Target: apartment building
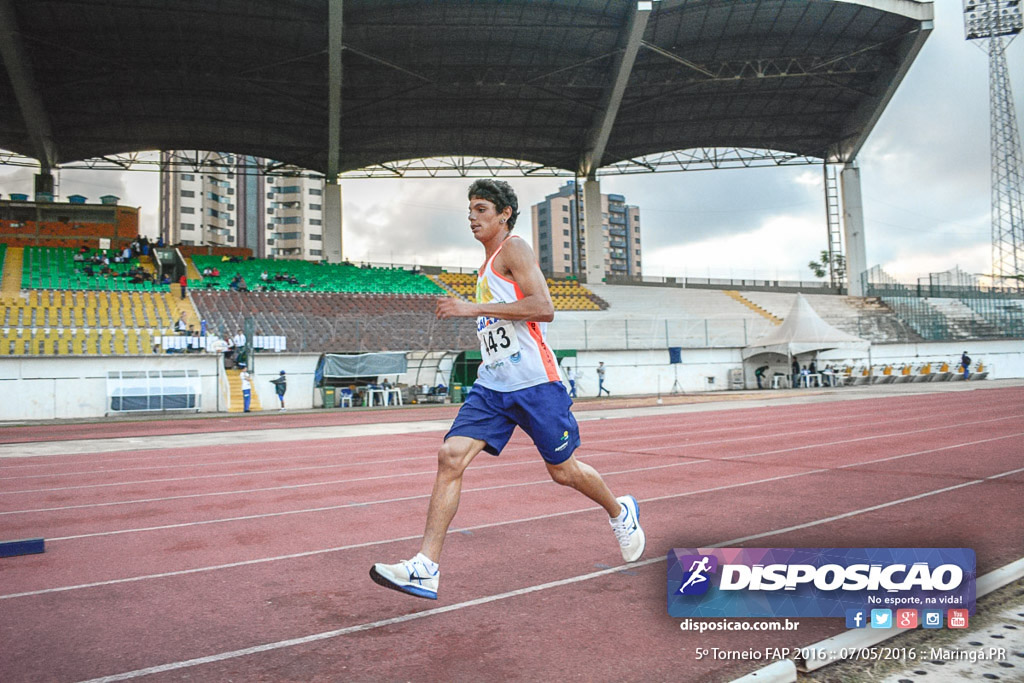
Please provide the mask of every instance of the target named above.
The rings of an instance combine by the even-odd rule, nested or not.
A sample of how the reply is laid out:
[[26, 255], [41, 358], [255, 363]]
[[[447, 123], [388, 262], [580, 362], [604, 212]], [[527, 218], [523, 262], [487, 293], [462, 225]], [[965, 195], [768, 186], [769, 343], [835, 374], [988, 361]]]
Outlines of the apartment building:
[[162, 152], [165, 169], [160, 176], [160, 232], [170, 244], [242, 247], [251, 249], [254, 256], [308, 260], [320, 260], [323, 256], [323, 179], [296, 168], [281, 168], [273, 175], [263, 175], [260, 169], [266, 165], [260, 160], [250, 156], [199, 152], [204, 161], [199, 170], [184, 170], [183, 161], [197, 159], [197, 152]]
[[[546, 197], [544, 201], [531, 207], [534, 243], [542, 271], [551, 277], [585, 273], [586, 268], [585, 242], [583, 227], [583, 208], [582, 187], [578, 198], [575, 181], [569, 181], [555, 193]], [[627, 205], [625, 196], [617, 194], [601, 194], [601, 223], [605, 276], [642, 276], [640, 224], [639, 207]]]

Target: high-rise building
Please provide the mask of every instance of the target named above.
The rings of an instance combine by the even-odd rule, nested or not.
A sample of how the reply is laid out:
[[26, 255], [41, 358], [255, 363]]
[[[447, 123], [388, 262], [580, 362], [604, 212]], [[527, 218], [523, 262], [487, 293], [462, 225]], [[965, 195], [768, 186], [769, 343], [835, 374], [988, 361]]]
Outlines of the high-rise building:
[[[585, 241], [582, 235], [583, 216], [577, 217], [583, 206], [582, 196], [577, 198], [575, 181], [569, 181], [555, 193], [546, 197], [544, 201], [531, 207], [533, 230], [533, 240], [542, 271], [549, 276], [584, 273], [586, 269]], [[639, 207], [627, 205], [623, 194], [601, 194], [601, 218], [605, 276], [642, 276], [641, 245]]]
[[[280, 168], [276, 175], [266, 176], [261, 173], [262, 160], [249, 156], [214, 153], [199, 153], [205, 160], [196, 171], [164, 170], [160, 178], [160, 233], [171, 244], [241, 247], [250, 249], [254, 256], [314, 260], [323, 257], [323, 214], [322, 207], [323, 179], [310, 177], [300, 169]], [[198, 159], [196, 152], [162, 152], [165, 169], [184, 159]]]

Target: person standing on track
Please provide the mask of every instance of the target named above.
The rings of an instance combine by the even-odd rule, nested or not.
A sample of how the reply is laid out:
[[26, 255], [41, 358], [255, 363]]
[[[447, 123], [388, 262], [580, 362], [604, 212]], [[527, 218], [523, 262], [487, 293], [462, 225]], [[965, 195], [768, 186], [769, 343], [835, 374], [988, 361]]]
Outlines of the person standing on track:
[[598, 397], [602, 396], [602, 392], [607, 393], [610, 397], [611, 393], [604, 385], [606, 370], [603, 362], [600, 362], [596, 370], [598, 377]]
[[518, 199], [508, 183], [488, 179], [475, 181], [469, 189], [469, 226], [475, 238], [485, 248], [485, 262], [478, 275], [475, 304], [448, 297], [438, 299], [436, 314], [437, 318], [476, 317], [482, 357], [477, 379], [438, 452], [438, 466], [420, 551], [414, 558], [394, 564], [375, 563], [369, 574], [380, 585], [423, 598], [437, 599], [439, 562], [445, 537], [459, 505], [463, 473], [481, 450], [497, 456], [518, 426], [532, 438], [554, 482], [576, 489], [606, 510], [625, 562], [636, 562], [644, 552], [647, 539], [639, 523], [637, 499], [630, 495], [616, 498], [596, 470], [572, 456], [580, 441], [578, 426], [571, 412], [572, 402], [560, 380], [557, 362], [545, 339], [546, 323], [553, 319], [554, 311], [546, 281], [528, 244], [511, 233], [518, 215]]
[[280, 403], [279, 411], [285, 411], [285, 395], [287, 388], [286, 370], [281, 370], [278, 377], [270, 382], [275, 385], [275, 391]]

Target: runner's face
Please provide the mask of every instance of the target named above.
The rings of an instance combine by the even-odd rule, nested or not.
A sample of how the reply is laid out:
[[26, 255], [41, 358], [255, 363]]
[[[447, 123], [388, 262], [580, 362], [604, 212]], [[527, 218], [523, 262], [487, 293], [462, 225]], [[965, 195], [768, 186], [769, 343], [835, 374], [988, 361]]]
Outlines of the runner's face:
[[512, 212], [508, 208], [502, 213], [497, 212], [495, 204], [488, 200], [474, 197], [470, 200], [468, 218], [471, 230], [475, 238], [481, 242], [486, 242], [500, 232], [507, 232], [507, 223], [502, 223], [501, 219], [506, 217]]

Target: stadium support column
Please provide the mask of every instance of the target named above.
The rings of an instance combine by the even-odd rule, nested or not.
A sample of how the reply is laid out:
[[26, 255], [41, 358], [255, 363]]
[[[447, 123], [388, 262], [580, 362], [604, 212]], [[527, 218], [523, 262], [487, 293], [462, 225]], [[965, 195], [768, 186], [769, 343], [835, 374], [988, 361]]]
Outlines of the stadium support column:
[[867, 269], [863, 211], [859, 168], [854, 160], [845, 165], [840, 177], [842, 186], [844, 234], [846, 245], [846, 261], [848, 292], [849, 296], [865, 296], [864, 287], [861, 279], [862, 275]]
[[50, 169], [46, 168], [34, 176], [34, 197], [36, 202], [51, 202], [55, 201], [55, 188], [54, 177]]
[[602, 210], [600, 180], [589, 179], [584, 182], [584, 213], [586, 276], [588, 283], [601, 283], [605, 276], [604, 263], [604, 236], [602, 230]]
[[343, 242], [342, 237], [342, 192], [340, 183], [327, 181], [324, 185], [323, 236], [323, 258], [330, 263], [341, 263]]

